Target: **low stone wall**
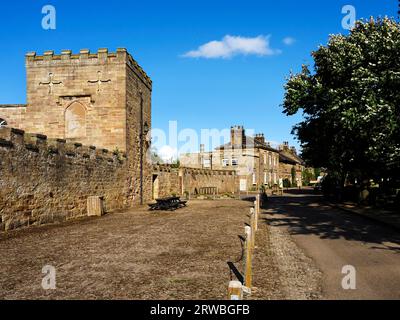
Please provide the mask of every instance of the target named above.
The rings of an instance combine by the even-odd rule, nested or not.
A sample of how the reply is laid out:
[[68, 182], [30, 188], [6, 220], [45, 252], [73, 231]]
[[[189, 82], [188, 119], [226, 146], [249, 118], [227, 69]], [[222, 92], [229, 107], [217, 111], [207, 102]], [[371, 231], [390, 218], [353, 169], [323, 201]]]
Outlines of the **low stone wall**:
[[[158, 179], [158, 194], [154, 197], [158, 198], [162, 198], [167, 197], [173, 195], [181, 195], [180, 178], [179, 173], [179, 169], [172, 167], [168, 165], [157, 165], [152, 168], [154, 173]], [[153, 188], [155, 187], [153, 181]]]
[[35, 134], [26, 134], [23, 130], [8, 128], [0, 128], [0, 231], [15, 229], [23, 226], [36, 225], [55, 222], [59, 222], [87, 215], [87, 197], [92, 196], [104, 196], [105, 211], [111, 211], [129, 206], [127, 187], [126, 162], [125, 155], [118, 153], [112, 153], [107, 150], [84, 146], [78, 143], [68, 143], [61, 139], [47, 139], [45, 135]]
[[198, 194], [201, 188], [207, 188], [212, 187], [217, 188], [219, 194], [229, 193], [230, 194], [238, 192], [238, 183], [235, 175], [235, 171], [231, 170], [220, 170], [198, 169], [184, 167], [174, 168], [168, 165], [158, 165], [153, 167], [153, 174], [157, 176], [158, 182], [158, 187], [157, 185], [158, 192], [157, 197], [165, 197], [173, 195], [182, 195], [186, 193], [192, 195]]
[[197, 194], [201, 188], [206, 188], [213, 187], [217, 188], [217, 192], [220, 194], [228, 193], [231, 194], [237, 192], [237, 188], [235, 176], [235, 172], [232, 170], [214, 170], [202, 169], [182, 168], [183, 184], [183, 191], [187, 192], [191, 195]]

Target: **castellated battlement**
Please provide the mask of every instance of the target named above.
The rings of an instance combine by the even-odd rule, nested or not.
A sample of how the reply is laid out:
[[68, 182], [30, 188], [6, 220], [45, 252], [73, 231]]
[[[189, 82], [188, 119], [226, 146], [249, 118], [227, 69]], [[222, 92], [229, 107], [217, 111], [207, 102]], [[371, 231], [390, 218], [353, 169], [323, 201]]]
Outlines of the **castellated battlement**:
[[235, 175], [235, 171], [233, 170], [218, 170], [204, 169], [185, 167], [181, 167], [177, 168], [170, 164], [157, 164], [153, 165], [153, 172], [166, 172], [181, 171], [182, 174], [194, 175], [215, 176], [224, 176]]
[[49, 155], [56, 155], [64, 157], [71, 157], [92, 160], [96, 160], [103, 161], [110, 164], [115, 163], [123, 164], [126, 159], [126, 153], [115, 150], [112, 152], [107, 149], [100, 148], [98, 150], [96, 146], [85, 146], [78, 142], [68, 142], [64, 139], [48, 139], [46, 135], [25, 133], [25, 131], [19, 129], [3, 127], [5, 128], [0, 128], [0, 147], [11, 148], [18, 150], [24, 149], [34, 152], [46, 153]]
[[235, 171], [233, 170], [222, 170], [208, 169], [190, 168], [183, 168], [185, 174], [195, 175], [212, 176], [233, 176], [235, 175]]
[[29, 134], [22, 130], [13, 128], [0, 128], [0, 232], [28, 226], [60, 222], [87, 216], [87, 201], [89, 197], [97, 196], [103, 199], [106, 212], [124, 209], [132, 205], [133, 198], [129, 196], [128, 185], [128, 162], [124, 153], [83, 145], [77, 142], [68, 142], [64, 139], [49, 139], [43, 134]]
[[202, 188], [215, 188], [219, 194], [232, 194], [237, 190], [235, 170], [220, 170], [200, 169], [185, 167], [181, 167], [177, 168], [168, 164], [158, 164], [153, 166], [153, 176], [155, 187], [152, 191], [157, 190], [155, 197], [165, 197], [173, 195], [197, 195]]
[[25, 57], [26, 66], [27, 68], [38, 67], [45, 67], [64, 66], [75, 65], [84, 66], [114, 64], [119, 64], [126, 63], [131, 69], [146, 85], [150, 90], [152, 87], [152, 81], [143, 69], [125, 48], [118, 48], [116, 52], [109, 52], [107, 48], [100, 48], [96, 53], [92, 53], [87, 49], [81, 49], [79, 53], [75, 54], [70, 50], [62, 50], [60, 54], [55, 54], [53, 50], [46, 51], [41, 55], [39, 55], [35, 52], [28, 52]]

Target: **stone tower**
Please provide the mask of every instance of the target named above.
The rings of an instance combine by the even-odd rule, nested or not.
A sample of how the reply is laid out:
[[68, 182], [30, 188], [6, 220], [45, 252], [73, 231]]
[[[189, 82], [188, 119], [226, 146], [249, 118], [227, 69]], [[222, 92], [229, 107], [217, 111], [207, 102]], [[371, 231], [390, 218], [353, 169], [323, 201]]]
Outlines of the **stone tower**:
[[27, 90], [27, 106], [0, 106], [0, 118], [4, 119], [9, 126], [18, 128], [30, 133], [40, 133], [52, 138], [59, 138], [107, 149], [127, 152], [129, 177], [130, 175], [129, 188], [133, 198], [144, 200], [151, 198], [151, 168], [146, 156], [150, 143], [145, 134], [151, 129], [151, 102], [152, 82], [143, 70], [125, 49], [119, 49], [114, 53], [109, 53], [107, 49], [99, 49], [97, 53], [92, 53], [88, 50], [81, 50], [79, 54], [74, 54], [69, 50], [62, 51], [60, 55], [55, 55], [53, 51], [48, 51], [41, 55], [31, 52], [26, 55]]

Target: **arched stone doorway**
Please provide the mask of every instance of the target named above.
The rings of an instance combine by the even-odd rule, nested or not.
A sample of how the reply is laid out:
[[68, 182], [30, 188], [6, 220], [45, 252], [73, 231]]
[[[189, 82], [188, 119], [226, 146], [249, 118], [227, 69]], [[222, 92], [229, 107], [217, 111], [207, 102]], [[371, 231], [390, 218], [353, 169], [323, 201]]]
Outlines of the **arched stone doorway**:
[[157, 174], [153, 174], [152, 183], [152, 199], [155, 200], [159, 198], [159, 176]]

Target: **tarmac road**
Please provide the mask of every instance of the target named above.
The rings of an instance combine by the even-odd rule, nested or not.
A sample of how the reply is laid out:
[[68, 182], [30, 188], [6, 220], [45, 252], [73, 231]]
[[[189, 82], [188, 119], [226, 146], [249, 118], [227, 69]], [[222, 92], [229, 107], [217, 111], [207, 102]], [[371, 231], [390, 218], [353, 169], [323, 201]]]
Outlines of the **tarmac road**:
[[[368, 219], [331, 207], [323, 202], [321, 196], [312, 194], [310, 190], [291, 190], [282, 197], [271, 197], [264, 217], [270, 225], [278, 226], [287, 230], [296, 244], [312, 259], [323, 274], [322, 285], [322, 293], [323, 299], [400, 299], [400, 233], [391, 227], [376, 223]], [[356, 272], [355, 283], [356, 289], [343, 289], [342, 280], [347, 275], [342, 273], [342, 268], [348, 265], [353, 266]]]

